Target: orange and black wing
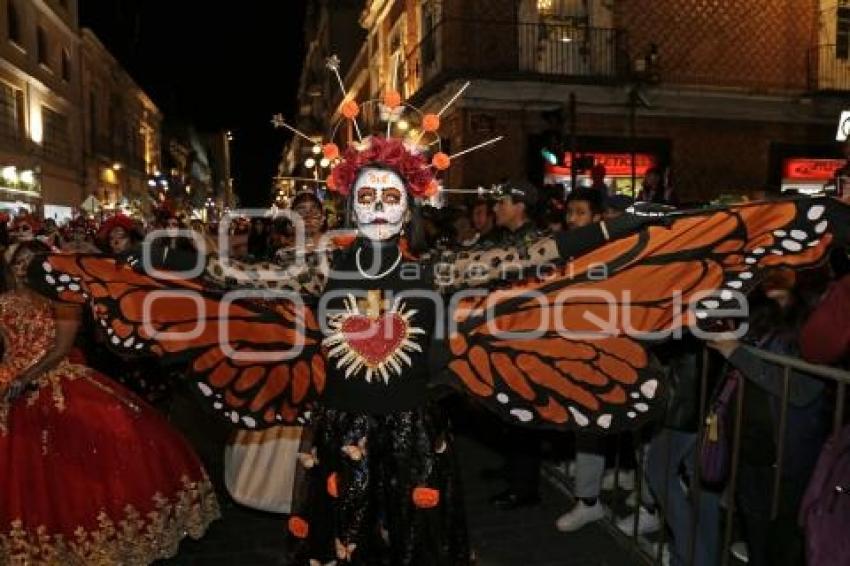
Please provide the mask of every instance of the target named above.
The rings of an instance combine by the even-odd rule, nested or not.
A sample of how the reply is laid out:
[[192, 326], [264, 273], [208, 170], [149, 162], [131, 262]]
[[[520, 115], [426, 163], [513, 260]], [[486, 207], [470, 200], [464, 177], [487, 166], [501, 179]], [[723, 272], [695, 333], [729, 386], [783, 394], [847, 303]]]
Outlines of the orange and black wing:
[[803, 269], [823, 261], [833, 236], [827, 208], [842, 205], [822, 198], [748, 205], [679, 215], [669, 227], [655, 226], [603, 246], [557, 269], [554, 275], [541, 280], [527, 280], [498, 292], [477, 293], [459, 301], [451, 314], [449, 367], [455, 384], [509, 421], [534, 426], [605, 432], [633, 428], [648, 420], [661, 403], [664, 383], [645, 348], [649, 344], [705, 328], [714, 317], [741, 308], [741, 298], [761, 281], [768, 271], [781, 267]]
[[261, 297], [249, 292], [225, 293], [209, 289], [194, 281], [157, 279], [138, 272], [127, 265], [103, 256], [56, 254], [35, 260], [30, 266], [29, 281], [34, 289], [56, 300], [91, 305], [96, 323], [106, 335], [106, 341], [112, 349], [124, 356], [157, 356], [165, 363], [185, 363], [199, 393], [213, 409], [235, 425], [245, 428], [261, 428], [278, 424], [297, 424], [325, 387], [325, 365], [320, 351], [321, 335], [313, 311], [292, 294], [263, 292]]

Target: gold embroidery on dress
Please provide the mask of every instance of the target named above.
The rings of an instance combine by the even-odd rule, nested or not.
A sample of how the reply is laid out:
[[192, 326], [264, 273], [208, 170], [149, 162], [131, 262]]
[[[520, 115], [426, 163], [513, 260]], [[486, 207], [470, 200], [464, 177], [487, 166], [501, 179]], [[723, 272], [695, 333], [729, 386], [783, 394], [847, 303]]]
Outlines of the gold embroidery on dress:
[[98, 517], [98, 530], [88, 532], [81, 527], [76, 530], [72, 540], [67, 540], [60, 534], [52, 535], [42, 526], [28, 532], [20, 520], [12, 521], [10, 531], [0, 534], [0, 564], [35, 566], [67, 566], [71, 565], [100, 566], [139, 566], [176, 556], [181, 540], [187, 535], [194, 539], [201, 538], [211, 522], [219, 518], [220, 514], [212, 486], [206, 477], [200, 482], [192, 482], [186, 477], [182, 477], [184, 488], [170, 500], [158, 493], [152, 497], [156, 508], [144, 517], [131, 504], [125, 508], [123, 518], [113, 518], [102, 512]]
[[28, 406], [34, 405], [37, 401], [41, 393], [42, 389], [50, 387], [55, 409], [60, 412], [65, 411], [65, 398], [62, 389], [62, 380], [73, 381], [91, 373], [90, 369], [84, 366], [72, 363], [65, 359], [54, 369], [44, 373], [30, 383], [37, 388], [27, 396], [27, 402]]
[[0, 400], [0, 435], [6, 435], [8, 432], [8, 427], [7, 425], [10, 406], [9, 402], [4, 400]]
[[[0, 297], [0, 321], [5, 349], [2, 363], [16, 375], [31, 367], [44, 357], [55, 342], [55, 322], [50, 304], [45, 301], [36, 301], [14, 293], [6, 293]], [[63, 360], [56, 368], [40, 376], [33, 382], [37, 389], [26, 396], [28, 405], [34, 404], [38, 398], [43, 387], [51, 386], [54, 405], [60, 412], [66, 407], [61, 385], [63, 379], [75, 379], [88, 369]], [[8, 417], [10, 409], [10, 401], [0, 401], [0, 436], [8, 433]]]
[[[31, 367], [46, 355], [55, 342], [55, 322], [50, 304], [46, 302], [32, 300], [12, 293], [0, 296], [0, 316], [2, 320], [1, 327], [6, 348], [3, 363], [18, 374]], [[31, 383], [35, 389], [26, 395], [26, 404], [31, 407], [38, 401], [43, 389], [50, 387], [53, 404], [57, 411], [64, 411], [66, 406], [63, 391], [63, 382], [84, 378], [89, 378], [95, 373], [89, 368], [64, 359], [53, 369], [42, 374]], [[133, 410], [139, 413], [140, 409], [138, 404], [95, 380], [89, 379], [95, 386], [107, 392]], [[0, 401], [0, 436], [8, 433], [8, 417], [10, 409], [10, 402]]]

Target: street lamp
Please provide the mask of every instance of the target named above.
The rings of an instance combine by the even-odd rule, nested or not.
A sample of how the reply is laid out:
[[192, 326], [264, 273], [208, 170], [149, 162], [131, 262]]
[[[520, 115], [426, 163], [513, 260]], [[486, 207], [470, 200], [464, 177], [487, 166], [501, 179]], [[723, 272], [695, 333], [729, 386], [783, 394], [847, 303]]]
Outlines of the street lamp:
[[224, 191], [225, 189], [224, 201], [228, 204], [232, 204], [233, 183], [231, 161], [231, 142], [233, 142], [234, 138], [232, 131], [228, 130], [226, 133], [226, 142], [224, 147], [225, 153], [225, 184]]
[[329, 159], [324, 157], [317, 159], [311, 156], [306, 159], [303, 164], [305, 168], [312, 171], [313, 175], [316, 180], [320, 179], [320, 175], [324, 174], [323, 170], [327, 169], [332, 166], [333, 162]]
[[18, 180], [18, 176], [16, 167], [12, 166], [7, 166], [2, 169], [2, 177], [5, 182], [11, 185], [17, 184]]

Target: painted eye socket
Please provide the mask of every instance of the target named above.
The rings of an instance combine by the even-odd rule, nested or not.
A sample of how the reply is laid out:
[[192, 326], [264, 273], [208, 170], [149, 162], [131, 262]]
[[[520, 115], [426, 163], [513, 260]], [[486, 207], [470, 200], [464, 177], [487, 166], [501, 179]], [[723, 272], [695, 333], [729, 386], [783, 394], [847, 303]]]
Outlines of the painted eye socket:
[[357, 199], [359, 204], [370, 204], [374, 202], [376, 195], [376, 190], [371, 187], [361, 187], [357, 193]]
[[392, 189], [385, 189], [382, 195], [382, 201], [386, 204], [399, 204], [401, 201], [401, 193], [399, 190], [390, 188]]

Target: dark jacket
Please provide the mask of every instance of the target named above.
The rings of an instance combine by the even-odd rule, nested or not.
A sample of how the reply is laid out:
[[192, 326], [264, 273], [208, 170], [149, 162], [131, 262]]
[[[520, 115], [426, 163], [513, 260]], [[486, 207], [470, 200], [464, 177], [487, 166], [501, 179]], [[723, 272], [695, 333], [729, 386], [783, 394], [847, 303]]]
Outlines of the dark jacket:
[[[664, 418], [664, 426], [671, 429], [694, 433], [698, 431], [700, 425], [701, 403], [701, 382], [703, 362], [705, 350], [701, 343], [692, 337], [687, 337], [681, 340], [667, 342], [653, 349], [653, 353], [665, 369], [667, 404], [667, 408]], [[709, 381], [706, 385], [706, 390], [709, 394], [713, 389], [717, 372], [709, 371]]]
[[[784, 369], [776, 365], [762, 360], [745, 347], [739, 347], [728, 360], [746, 377], [741, 443], [741, 458], [744, 463], [754, 466], [773, 466], [776, 462], [784, 378]], [[790, 380], [787, 420], [783, 460], [783, 475], [787, 477], [801, 477], [810, 474], [828, 432], [828, 413], [824, 382], [816, 377], [792, 370]], [[780, 335], [765, 336], [758, 346], [773, 353], [794, 356], [798, 353], [793, 339]]]

